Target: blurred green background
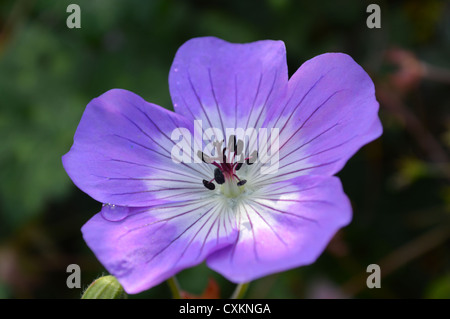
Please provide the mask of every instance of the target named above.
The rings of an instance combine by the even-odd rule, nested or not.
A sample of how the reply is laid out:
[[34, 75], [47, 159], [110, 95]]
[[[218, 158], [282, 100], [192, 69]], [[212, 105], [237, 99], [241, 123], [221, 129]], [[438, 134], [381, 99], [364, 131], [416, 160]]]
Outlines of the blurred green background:
[[[290, 75], [306, 60], [325, 52], [344, 52], [350, 54], [371, 76], [375, 83], [384, 130], [383, 137], [360, 150], [339, 174], [354, 209], [354, 221], [336, 236], [316, 263], [257, 280], [250, 285], [247, 298], [450, 298], [450, 93], [450, 2], [435, 0], [386, 1], [301, 1], [279, 0], [247, 1], [89, 0], [77, 1], [25, 0], [9, 1], [1, 0], [0, 8], [0, 298], [79, 298], [83, 289], [68, 289], [66, 267], [73, 263], [80, 265], [82, 272], [82, 288], [106, 272], [82, 240], [80, 227], [102, 207], [74, 186], [62, 167], [61, 156], [69, 150], [76, 127], [88, 102], [111, 88], [128, 89], [157, 104], [172, 109], [168, 86], [168, 71], [177, 48], [189, 38], [211, 35], [233, 42], [249, 42], [264, 39], [280, 39], [286, 43]], [[235, 286], [203, 265], [182, 271], [178, 277], [183, 288], [194, 294], [201, 295], [211, 277], [218, 284], [220, 297], [228, 297]], [[373, 263], [380, 264], [382, 272], [381, 289], [367, 289], [366, 284], [366, 267]], [[381, 29], [368, 29], [366, 7], [373, 2], [381, 6]], [[66, 8], [71, 2], [81, 6], [81, 29], [68, 29]], [[146, 292], [132, 297], [167, 298], [171, 294], [164, 283]]]

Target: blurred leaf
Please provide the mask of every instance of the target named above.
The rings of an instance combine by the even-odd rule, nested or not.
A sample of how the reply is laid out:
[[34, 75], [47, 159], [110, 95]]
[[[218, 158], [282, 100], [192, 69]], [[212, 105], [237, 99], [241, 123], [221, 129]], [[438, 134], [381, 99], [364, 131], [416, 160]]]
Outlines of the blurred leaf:
[[398, 161], [398, 169], [392, 180], [393, 185], [396, 189], [400, 189], [408, 186], [412, 184], [419, 179], [430, 175], [430, 171], [426, 163], [416, 158], [412, 158], [408, 157], [409, 158], [403, 158]]
[[6, 299], [11, 297], [8, 287], [0, 281], [0, 299]]
[[450, 273], [449, 275], [443, 276], [432, 282], [427, 289], [427, 291], [425, 295], [425, 298], [437, 299], [450, 299]]

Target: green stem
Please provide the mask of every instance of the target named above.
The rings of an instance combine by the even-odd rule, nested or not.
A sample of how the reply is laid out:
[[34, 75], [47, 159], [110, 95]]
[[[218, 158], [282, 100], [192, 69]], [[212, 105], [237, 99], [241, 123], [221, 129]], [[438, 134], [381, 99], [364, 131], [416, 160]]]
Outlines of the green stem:
[[174, 275], [173, 276], [167, 280], [167, 282], [171, 291], [173, 299], [182, 299], [181, 296], [181, 290], [178, 282]]
[[246, 292], [248, 288], [249, 284], [250, 283], [244, 283], [237, 285], [237, 286], [231, 297], [231, 299], [242, 299]]

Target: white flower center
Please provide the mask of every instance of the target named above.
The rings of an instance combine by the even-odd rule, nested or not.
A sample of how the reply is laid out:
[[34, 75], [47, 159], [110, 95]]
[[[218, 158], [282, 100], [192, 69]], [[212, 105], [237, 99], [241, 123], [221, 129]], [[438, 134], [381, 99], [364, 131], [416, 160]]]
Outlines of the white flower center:
[[220, 190], [223, 195], [229, 198], [234, 198], [238, 197], [241, 193], [245, 192], [245, 185], [241, 186], [237, 186], [237, 181], [234, 179], [227, 179], [224, 184], [220, 185]]

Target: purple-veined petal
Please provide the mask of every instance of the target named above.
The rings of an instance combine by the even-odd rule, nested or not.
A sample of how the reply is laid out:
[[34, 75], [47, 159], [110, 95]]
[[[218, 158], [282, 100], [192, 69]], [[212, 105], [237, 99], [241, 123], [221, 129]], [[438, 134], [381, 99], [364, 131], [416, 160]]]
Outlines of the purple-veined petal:
[[338, 229], [348, 224], [351, 219], [351, 205], [343, 191], [338, 177], [316, 176], [301, 176], [291, 180], [277, 183], [256, 190], [239, 209], [236, 215], [237, 226], [240, 231], [234, 245], [211, 254], [207, 259], [208, 266], [234, 282], [247, 282], [269, 274], [308, 264], [314, 262], [323, 251], [332, 237]]
[[126, 90], [114, 89], [105, 93], [88, 104], [77, 129], [72, 148], [63, 158], [64, 167], [74, 183], [82, 190], [100, 202], [126, 206], [147, 206], [189, 198], [201, 191], [207, 191], [202, 184], [202, 178], [210, 178], [211, 173], [205, 165], [180, 163], [174, 163], [171, 152], [176, 143], [171, 140], [172, 131], [182, 128], [191, 129], [193, 125], [181, 116], [156, 105], [147, 102], [135, 94]]
[[[348, 55], [339, 53], [328, 53], [316, 57], [304, 63], [290, 79], [285, 102], [276, 109], [272, 109], [264, 125], [268, 127], [274, 126], [280, 129], [279, 144], [279, 155], [280, 159], [278, 173], [270, 176], [280, 179], [287, 179], [306, 174], [315, 175], [332, 175], [338, 172], [352, 155], [365, 144], [379, 137], [382, 132], [382, 126], [377, 114], [379, 106], [376, 100], [373, 82], [364, 70]], [[260, 179], [268, 179], [269, 175]]]
[[176, 55], [170, 71], [169, 82], [171, 95], [176, 112], [192, 120], [202, 120], [203, 128], [212, 127], [221, 130], [224, 138], [227, 128], [259, 128], [264, 120], [268, 109], [286, 93], [288, 77], [284, 42], [267, 40], [243, 44], [230, 43], [213, 37], [191, 39], [181, 46]]
[[237, 236], [233, 213], [216, 198], [193, 200], [188, 202], [152, 208], [130, 208], [130, 215], [121, 221], [113, 222], [104, 219], [100, 213], [96, 215], [82, 227], [83, 236], [88, 245], [108, 271], [118, 279], [128, 293], [138, 293], [158, 284], [184, 269], [201, 263], [207, 255], [232, 243]]

